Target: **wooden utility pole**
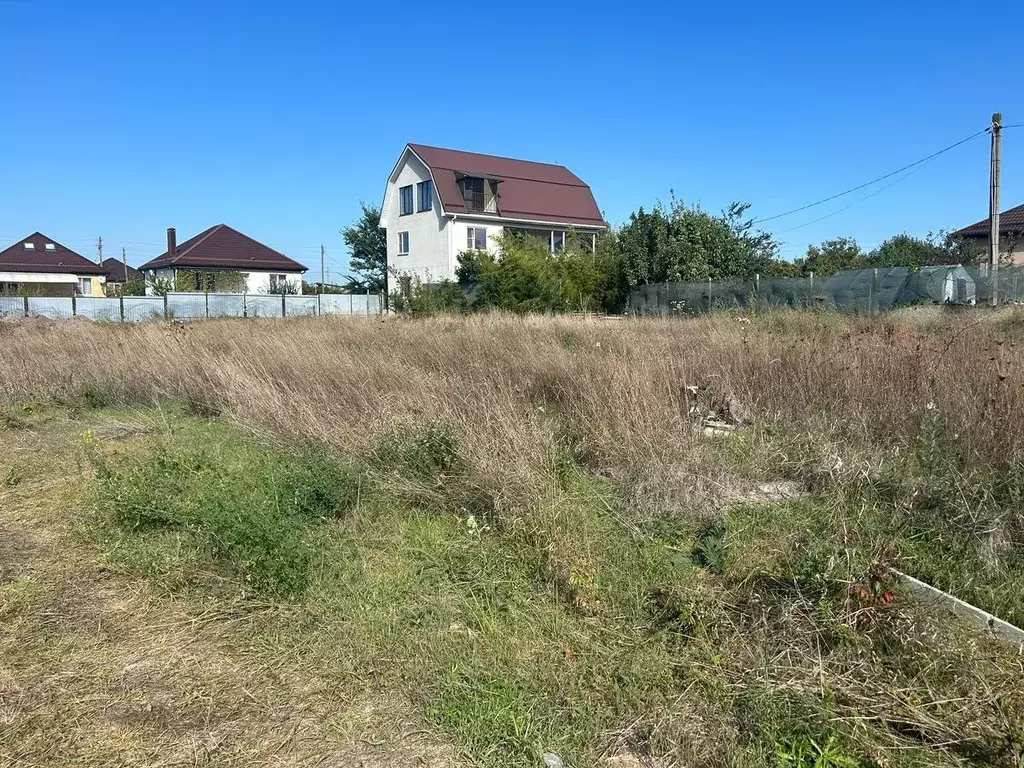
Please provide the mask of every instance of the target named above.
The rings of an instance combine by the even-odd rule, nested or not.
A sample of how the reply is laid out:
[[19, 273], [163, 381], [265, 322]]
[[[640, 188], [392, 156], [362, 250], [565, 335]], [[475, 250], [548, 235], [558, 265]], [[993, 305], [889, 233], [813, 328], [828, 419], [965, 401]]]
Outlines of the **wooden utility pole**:
[[125, 247], [122, 247], [122, 254], [123, 276], [124, 280], [121, 291], [123, 295], [124, 288], [127, 284], [128, 280], [127, 264], [126, 259], [126, 251]]
[[990, 286], [990, 304], [994, 307], [998, 305], [999, 231], [1000, 187], [1001, 163], [1001, 143], [1002, 117], [1001, 113], [994, 113], [992, 117], [991, 134], [990, 198], [990, 231], [989, 254]]
[[321, 246], [321, 278], [320, 293], [323, 293], [323, 287], [325, 283], [325, 248], [323, 244]]

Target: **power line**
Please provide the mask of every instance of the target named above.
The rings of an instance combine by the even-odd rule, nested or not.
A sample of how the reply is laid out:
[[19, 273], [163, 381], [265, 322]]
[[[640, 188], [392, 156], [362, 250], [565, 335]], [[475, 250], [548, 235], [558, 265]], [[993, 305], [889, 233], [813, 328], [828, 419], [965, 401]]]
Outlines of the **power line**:
[[922, 163], [908, 172], [893, 181], [846, 206], [816, 219], [804, 223], [781, 231], [774, 234], [784, 234], [819, 222], [829, 218], [847, 210], [886, 190], [902, 181], [922, 168], [927, 163]]
[[817, 201], [782, 213], [756, 220], [752, 223], [758, 224], [784, 217], [825, 203], [867, 187], [920, 165], [988, 132], [988, 127], [938, 151], [926, 157], [870, 181]]

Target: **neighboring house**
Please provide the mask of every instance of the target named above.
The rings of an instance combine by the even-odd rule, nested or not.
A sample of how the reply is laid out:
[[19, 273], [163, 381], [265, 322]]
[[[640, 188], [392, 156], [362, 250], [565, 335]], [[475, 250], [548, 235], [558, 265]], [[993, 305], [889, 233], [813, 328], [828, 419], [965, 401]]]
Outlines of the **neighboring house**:
[[302, 275], [307, 271], [307, 267], [224, 224], [219, 224], [177, 245], [175, 228], [167, 229], [167, 251], [139, 267], [147, 282], [147, 292], [153, 292], [152, 280], [165, 281], [172, 289], [203, 290], [227, 292], [243, 291], [251, 293], [302, 293]]
[[120, 295], [125, 283], [132, 282], [141, 282], [143, 278], [140, 271], [130, 266], [125, 264], [123, 260], [114, 258], [109, 258], [102, 261], [101, 265], [106, 273], [106, 291], [108, 295]]
[[[1000, 213], [999, 232], [1001, 262], [1007, 262], [1014, 265], [1024, 265], [1024, 205], [1020, 205]], [[989, 243], [990, 225], [989, 219], [986, 218], [951, 234], [976, 243], [985, 253], [984, 260], [987, 260]]]
[[556, 254], [564, 248], [568, 231], [573, 230], [593, 245], [596, 234], [608, 228], [588, 185], [563, 166], [408, 144], [390, 175], [381, 213], [381, 227], [387, 230], [387, 260], [389, 272], [416, 277], [427, 284], [454, 278], [459, 253], [469, 250], [498, 250], [495, 237], [505, 232], [517, 232], [538, 238]]
[[39, 232], [38, 231], [0, 252], [0, 293], [24, 293], [30, 295], [55, 297], [80, 296], [104, 296], [105, 272], [104, 268]]

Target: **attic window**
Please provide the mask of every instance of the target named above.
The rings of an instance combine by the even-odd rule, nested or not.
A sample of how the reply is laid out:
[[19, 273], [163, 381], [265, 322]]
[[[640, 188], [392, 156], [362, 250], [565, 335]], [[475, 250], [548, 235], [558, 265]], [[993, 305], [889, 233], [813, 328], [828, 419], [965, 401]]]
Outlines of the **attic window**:
[[55, 245], [56, 244], [50, 243], [46, 243], [44, 247], [45, 251], [50, 251], [52, 252], [56, 250]]
[[34, 250], [35, 248], [35, 244], [31, 242], [25, 242], [23, 247], [27, 250]]

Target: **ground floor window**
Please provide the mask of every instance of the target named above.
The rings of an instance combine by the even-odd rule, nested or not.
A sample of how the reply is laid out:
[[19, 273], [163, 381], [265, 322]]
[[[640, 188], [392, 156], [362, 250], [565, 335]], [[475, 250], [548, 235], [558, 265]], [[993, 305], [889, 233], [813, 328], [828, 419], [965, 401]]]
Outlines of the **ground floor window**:
[[92, 291], [92, 283], [91, 278], [79, 278], [76, 289], [76, 294], [86, 296], [91, 295]]
[[467, 250], [487, 250], [487, 232], [486, 228], [478, 227], [469, 227], [467, 230]]
[[270, 274], [269, 277], [270, 293], [280, 293], [287, 289], [288, 283], [286, 274]]

